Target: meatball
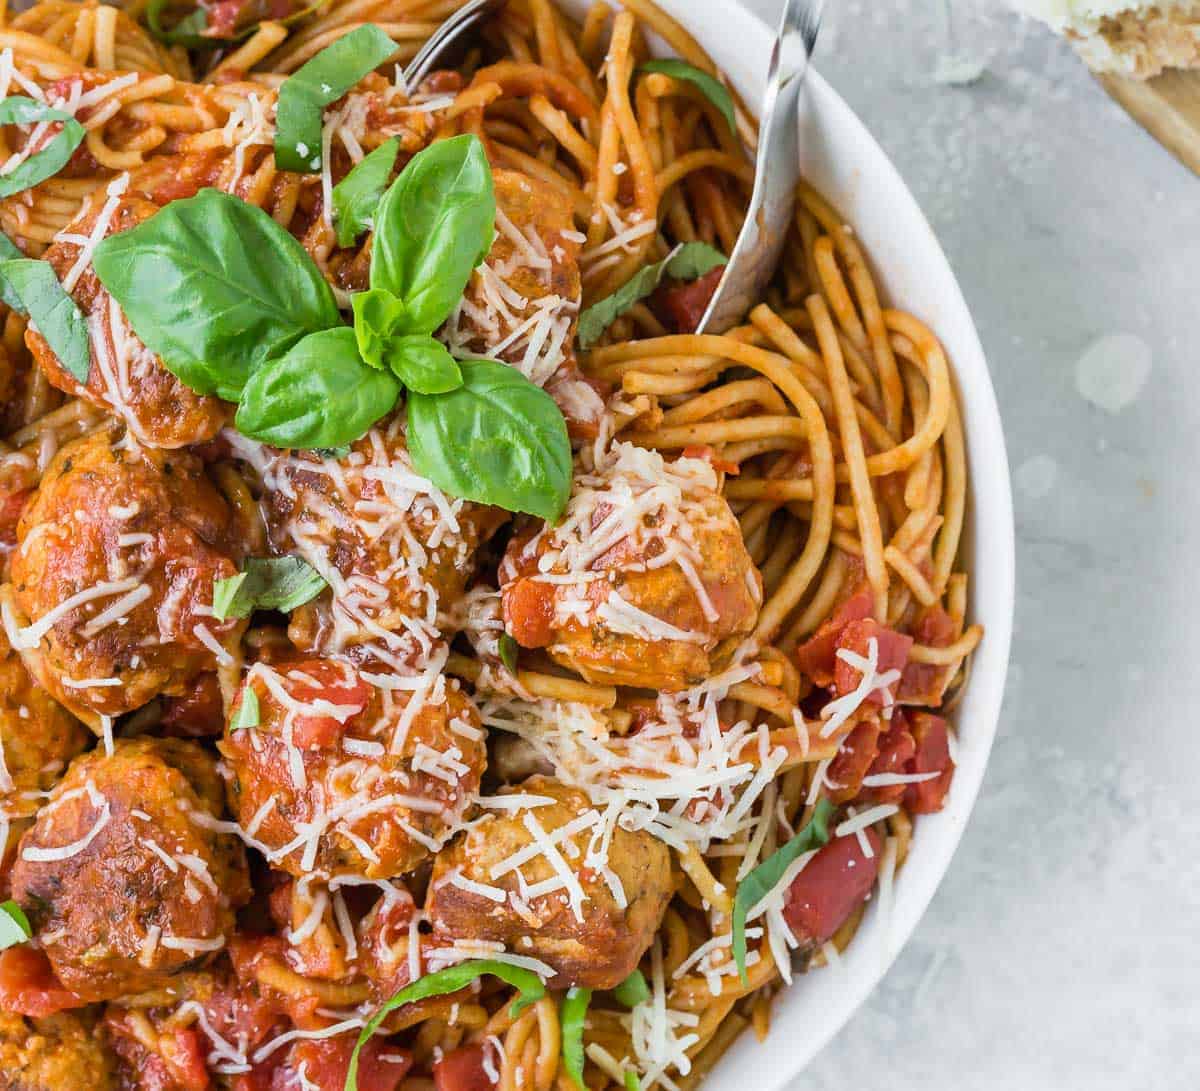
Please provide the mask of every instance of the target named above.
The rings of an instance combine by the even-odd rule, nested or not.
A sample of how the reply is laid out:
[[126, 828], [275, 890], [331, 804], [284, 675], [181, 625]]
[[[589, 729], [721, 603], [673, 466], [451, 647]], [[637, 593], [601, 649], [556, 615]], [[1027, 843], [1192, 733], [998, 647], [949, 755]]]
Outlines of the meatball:
[[597, 468], [576, 474], [567, 511], [557, 527], [529, 525], [512, 539], [500, 570], [505, 629], [525, 648], [545, 647], [551, 658], [593, 682], [678, 691], [701, 682], [726, 665], [737, 645], [753, 631], [762, 599], [762, 579], [746, 549], [737, 519], [717, 490], [717, 478], [708, 461], [687, 456], [667, 463], [659, 453], [618, 442]]
[[[62, 775], [71, 759], [84, 749], [90, 738], [84, 727], [33, 681], [18, 657], [10, 652], [0, 660], [0, 809], [8, 829], [0, 837], [0, 857], [7, 858], [9, 845], [14, 845], [36, 811], [40, 793], [48, 791]], [[1, 634], [0, 651], [7, 651]]]
[[158, 695], [183, 696], [193, 678], [229, 658], [222, 644], [234, 645], [244, 623], [221, 622], [210, 616], [214, 580], [234, 576], [236, 547], [228, 539], [233, 518], [227, 504], [204, 475], [201, 462], [191, 454], [122, 446], [103, 431], [66, 445], [53, 460], [18, 526], [18, 545], [10, 564], [16, 606], [27, 624], [18, 630], [6, 616], [13, 645], [23, 651], [40, 684], [72, 711], [95, 727], [99, 716], [117, 716], [140, 707]]
[[436, 941], [475, 940], [499, 941], [517, 953], [541, 959], [556, 971], [552, 987], [578, 986], [601, 989], [614, 988], [635, 969], [660, 924], [672, 892], [668, 848], [645, 832], [630, 832], [607, 821], [582, 792], [545, 777], [533, 777], [518, 788], [503, 789], [502, 794], [536, 797], [520, 807], [486, 815], [436, 858], [425, 908]]
[[497, 210], [497, 236], [483, 266], [473, 273], [460, 308], [452, 315], [445, 332], [449, 342], [458, 352], [481, 354], [511, 363], [554, 398], [563, 413], [573, 436], [594, 438], [605, 407], [597, 389], [580, 374], [574, 355], [575, 328], [581, 295], [579, 252], [582, 235], [575, 230], [571, 199], [548, 184], [523, 173], [498, 168], [492, 172]]
[[119, 416], [139, 442], [155, 447], [176, 448], [209, 440], [223, 427], [228, 413], [220, 399], [197, 394], [163, 366], [162, 360], [141, 342], [89, 262], [74, 274], [83, 246], [104, 217], [108, 220], [103, 237], [130, 229], [157, 212], [159, 205], [138, 197], [96, 193], [92, 199], [92, 208], [43, 254], [86, 318], [92, 355], [86, 383], [80, 383], [60, 361], [40, 333], [30, 326], [26, 333], [26, 344], [52, 385]]
[[86, 1001], [99, 1001], [161, 987], [167, 978], [208, 961], [234, 931], [234, 910], [249, 900], [250, 890], [245, 854], [238, 839], [217, 831], [224, 791], [213, 760], [197, 744], [182, 740], [144, 738], [118, 741], [110, 756], [99, 749], [75, 760], [21, 840], [12, 876], [13, 897], [24, 907], [61, 984]]
[[259, 841], [272, 864], [298, 877], [353, 875], [382, 879], [404, 874], [420, 864], [460, 820], [477, 792], [487, 756], [478, 712], [456, 681], [439, 674], [428, 689], [410, 688], [422, 682], [420, 676], [399, 679], [405, 688], [393, 688], [393, 678], [374, 675], [342, 659], [254, 665], [234, 705], [232, 723], [237, 724], [251, 691], [258, 708], [257, 727], [230, 728], [220, 748], [230, 765], [229, 803], [248, 833]]
[[27, 1019], [17, 1015], [0, 1012], [0, 1091], [115, 1091], [117, 1084], [114, 1059], [103, 1038], [97, 1035], [83, 1016], [73, 1013], [62, 1013], [38, 1019]]
[[331, 583], [331, 592], [293, 613], [291, 634], [297, 645], [310, 652], [338, 652], [369, 643], [383, 644], [391, 654], [426, 658], [447, 624], [447, 613], [462, 594], [473, 569], [476, 550], [507, 517], [501, 510], [450, 498], [412, 469], [399, 418], [394, 418], [355, 443], [348, 455], [335, 462], [313, 453], [281, 453], [263, 471], [268, 520], [274, 544], [280, 552], [300, 554]]

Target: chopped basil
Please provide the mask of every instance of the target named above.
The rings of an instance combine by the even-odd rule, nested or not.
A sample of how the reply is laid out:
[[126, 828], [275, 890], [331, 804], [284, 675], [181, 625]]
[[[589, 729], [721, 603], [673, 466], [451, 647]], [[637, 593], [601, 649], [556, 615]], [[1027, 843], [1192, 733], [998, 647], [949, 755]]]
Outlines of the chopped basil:
[[195, 391], [236, 402], [251, 375], [266, 362], [282, 356], [308, 334], [340, 324], [341, 319], [331, 289], [300, 243], [261, 209], [216, 189], [204, 189], [192, 198], [173, 201], [139, 225], [104, 239], [96, 249], [93, 262], [97, 275], [119, 305], [143, 343], [162, 358], [164, 366]]
[[251, 557], [244, 562], [243, 571], [234, 576], [214, 581], [212, 613], [220, 620], [248, 617], [255, 609], [274, 610], [287, 613], [312, 600], [328, 586], [325, 581], [304, 559], [293, 556], [279, 557]]
[[583, 1036], [587, 1013], [592, 993], [590, 989], [573, 987], [567, 991], [560, 1008], [561, 1047], [563, 1067], [582, 1091], [587, 1091], [583, 1078], [585, 1059]]
[[821, 799], [817, 803], [812, 817], [807, 825], [790, 840], [748, 874], [737, 888], [732, 915], [732, 952], [741, 980], [747, 982], [746, 962], [747, 948], [745, 931], [747, 912], [770, 893], [782, 879], [789, 866], [803, 854], [818, 849], [829, 841], [828, 821], [834, 809], [828, 799]]
[[362, 1029], [353, 1051], [347, 1073], [344, 1091], [357, 1091], [357, 1075], [359, 1056], [362, 1047], [376, 1032], [391, 1012], [407, 1004], [431, 997], [451, 994], [467, 986], [484, 975], [495, 976], [518, 990], [519, 996], [511, 1004], [510, 1015], [514, 1018], [525, 1008], [545, 996], [545, 986], [539, 977], [531, 971], [495, 960], [470, 960], [424, 976], [399, 991], [381, 1006]]
[[513, 675], [517, 674], [519, 646], [517, 641], [507, 632], [501, 632], [499, 639], [499, 656], [502, 663], [509, 672]]
[[375, 149], [352, 168], [349, 172], [332, 190], [333, 213], [338, 247], [350, 247], [362, 233], [372, 227], [375, 213], [386, 189], [399, 151], [399, 138], [393, 137]]
[[641, 1085], [637, 1073], [630, 1069], [624, 1071], [624, 1084], [626, 1091], [641, 1091]]
[[726, 263], [727, 259], [722, 253], [707, 243], [695, 241], [682, 244], [663, 260], [643, 268], [614, 293], [590, 306], [581, 314], [578, 325], [578, 335], [581, 346], [586, 349], [597, 342], [611, 323], [641, 300], [652, 294], [666, 276], [685, 281], [695, 279]]
[[613, 996], [620, 1003], [626, 1007], [631, 1009], [649, 1000], [651, 996], [651, 990], [641, 970], [635, 968], [633, 972], [613, 990]]
[[563, 511], [570, 496], [572, 455], [564, 419], [553, 399], [513, 367], [493, 361], [462, 361], [463, 385], [452, 392], [432, 396], [413, 393], [408, 400], [408, 442], [415, 470], [452, 496], [539, 516], [553, 523]]
[[25, 942], [32, 937], [32, 929], [26, 915], [19, 905], [13, 900], [7, 900], [0, 904], [0, 950], [8, 948]]
[[643, 63], [638, 69], [643, 72], [660, 73], [675, 79], [690, 83], [703, 93], [721, 113], [732, 131], [736, 133], [735, 109], [732, 96], [728, 88], [710, 74], [683, 60], [675, 58], [662, 58]]
[[322, 133], [324, 109], [339, 99], [364, 77], [397, 53], [397, 46], [385, 32], [375, 25], [369, 23], [358, 27], [323, 49], [285, 80], [279, 89], [274, 143], [276, 164], [279, 169], [301, 173], [315, 173], [322, 169]]
[[193, 48], [202, 46], [219, 44], [217, 39], [204, 33], [208, 28], [208, 12], [202, 7], [197, 7], [189, 13], [169, 27], [163, 25], [162, 18], [164, 10], [173, 5], [172, 0], [149, 0], [145, 9], [145, 21], [153, 37], [166, 44], [173, 45], [177, 44]]
[[30, 125], [44, 121], [60, 121], [64, 127], [46, 145], [22, 161], [11, 171], [0, 176], [0, 199], [28, 189], [57, 174], [66, 164], [85, 136], [85, 129], [72, 115], [25, 96], [14, 95], [0, 101], [0, 125]]
[[21, 258], [0, 262], [0, 276], [20, 300], [34, 325], [64, 368], [81, 384], [86, 384], [90, 369], [91, 353], [86, 321], [73, 299], [64, 290], [52, 266], [45, 261]]
[[246, 684], [243, 688], [237, 710], [233, 717], [230, 726], [231, 730], [251, 729], [260, 725], [260, 707], [257, 695], [250, 685]]

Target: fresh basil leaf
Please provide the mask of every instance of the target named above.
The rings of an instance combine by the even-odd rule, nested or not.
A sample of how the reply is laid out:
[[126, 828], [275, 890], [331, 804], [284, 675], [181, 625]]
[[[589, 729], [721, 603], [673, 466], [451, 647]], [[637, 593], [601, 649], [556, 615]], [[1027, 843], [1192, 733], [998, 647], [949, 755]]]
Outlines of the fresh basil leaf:
[[359, 351], [363, 360], [373, 367], [383, 369], [387, 367], [387, 358], [391, 341], [409, 331], [409, 315], [404, 303], [392, 293], [383, 289], [374, 288], [366, 291], [354, 293], [351, 297], [354, 327]]
[[230, 730], [240, 730], [258, 727], [260, 723], [260, 705], [257, 695], [251, 686], [248, 684], [243, 687], [237, 709], [230, 724]]
[[641, 1091], [641, 1085], [636, 1071], [626, 1069], [624, 1073], [624, 1084], [626, 1091]]
[[349, 444], [345, 444], [336, 447], [326, 448], [315, 448], [315, 453], [319, 455], [322, 459], [336, 461], [346, 457], [349, 455], [351, 448]]
[[[4, 278], [0, 276], [0, 300], [16, 313], [25, 314], [25, 308], [18, 294]], [[0, 231], [0, 261], [13, 260], [23, 260], [26, 256], [4, 233]]]
[[0, 951], [27, 941], [32, 937], [32, 930], [29, 920], [20, 906], [14, 901], [10, 899], [0, 903]]
[[771, 892], [782, 879], [789, 866], [803, 854], [819, 848], [829, 842], [828, 821], [834, 809], [828, 799], [821, 799], [817, 803], [812, 817], [807, 825], [766, 860], [750, 872], [738, 886], [732, 914], [732, 932], [731, 941], [732, 953], [742, 982], [747, 983], [746, 961], [747, 949], [745, 930], [748, 911]]
[[168, 45], [182, 45], [189, 48], [217, 45], [219, 41], [205, 34], [208, 27], [208, 13], [204, 8], [198, 7], [169, 27], [163, 25], [162, 18], [164, 11], [173, 4], [173, 0], [149, 0], [145, 10], [145, 18], [147, 26], [154, 38]]
[[513, 675], [517, 674], [519, 646], [516, 640], [508, 632], [501, 632], [499, 639], [499, 658], [506, 669]]
[[710, 74], [681, 59], [673, 58], [665, 58], [648, 61], [639, 66], [639, 71], [664, 74], [674, 79], [690, 83], [702, 92], [724, 117], [732, 132], [736, 133], [737, 130], [733, 98], [728, 88]]
[[367, 23], [338, 39], [318, 53], [284, 81], [279, 90], [276, 116], [275, 157], [278, 169], [312, 174], [321, 170], [321, 140], [324, 109], [344, 95], [365, 76], [396, 54], [397, 46], [387, 34], [377, 26]]
[[415, 469], [451, 495], [555, 521], [565, 507], [570, 494], [572, 459], [564, 418], [552, 398], [513, 367], [493, 361], [460, 361], [463, 385], [452, 392], [434, 396], [412, 394], [408, 400], [408, 442]]
[[22, 258], [0, 262], [0, 275], [20, 300], [34, 325], [64, 368], [81, 384], [86, 384], [90, 368], [91, 354], [86, 321], [72, 298], [65, 292], [52, 266], [44, 261]]
[[650, 988], [641, 970], [636, 969], [613, 990], [613, 996], [620, 1003], [626, 1007], [631, 1009], [649, 1000], [651, 996]]
[[586, 349], [597, 342], [611, 323], [641, 300], [652, 294], [665, 277], [687, 280], [695, 279], [726, 263], [728, 259], [719, 251], [707, 243], [696, 241], [682, 244], [663, 260], [643, 268], [614, 293], [590, 306], [580, 315], [577, 331], [581, 346]]
[[462, 374], [458, 363], [441, 342], [428, 335], [420, 334], [394, 339], [388, 349], [387, 364], [391, 371], [410, 392], [425, 395], [446, 394], [463, 386]]
[[310, 334], [279, 359], [269, 361], [251, 376], [243, 391], [235, 419], [236, 428], [250, 438], [284, 448], [326, 448], [349, 444], [364, 435], [372, 425], [393, 408], [401, 389], [390, 373], [370, 367], [360, 358], [353, 329], [345, 326]]
[[215, 189], [202, 189], [195, 197], [171, 202], [139, 225], [104, 239], [96, 249], [92, 263], [102, 283], [118, 303], [141, 340], [162, 359], [165, 366], [193, 390], [236, 402], [251, 374], [266, 361], [282, 356], [306, 335], [338, 325], [341, 320], [332, 291], [300, 243], [261, 209]]
[[43, 147], [18, 164], [13, 170], [0, 176], [0, 199], [31, 188], [58, 173], [66, 164], [85, 136], [85, 129], [72, 115], [25, 96], [14, 95], [0, 101], [0, 125], [17, 124], [26, 125], [44, 121], [61, 121], [64, 128]]
[[518, 990], [519, 995], [510, 1008], [510, 1015], [514, 1018], [523, 1010], [545, 996], [545, 986], [539, 977], [531, 971], [502, 962], [491, 960], [469, 960], [422, 977], [399, 991], [383, 1004], [361, 1030], [352, 1054], [343, 1091], [357, 1091], [357, 1075], [359, 1055], [364, 1044], [372, 1037], [389, 1014], [404, 1005], [432, 997], [451, 994], [467, 986], [485, 974], [496, 977]]
[[585, 1059], [583, 1035], [587, 1012], [592, 993], [590, 989], [573, 987], [567, 991], [560, 1008], [561, 1047], [563, 1067], [581, 1091], [587, 1091], [583, 1078]]
[[377, 211], [370, 274], [371, 288], [383, 288], [404, 301], [409, 313], [409, 333], [433, 333], [448, 317], [461, 298], [473, 269], [483, 261], [493, 244], [496, 213], [492, 174], [482, 143], [474, 134], [466, 134], [432, 144], [413, 157], [386, 193]]
[[256, 609], [270, 609], [287, 613], [312, 600], [329, 585], [303, 558], [288, 555], [281, 557], [251, 557], [244, 562], [243, 571], [232, 577], [214, 581], [212, 610], [218, 620], [247, 617]]
[[350, 247], [363, 232], [371, 228], [376, 210], [388, 185], [400, 146], [398, 138], [393, 137], [364, 157], [332, 190], [332, 200], [336, 239], [339, 247]]

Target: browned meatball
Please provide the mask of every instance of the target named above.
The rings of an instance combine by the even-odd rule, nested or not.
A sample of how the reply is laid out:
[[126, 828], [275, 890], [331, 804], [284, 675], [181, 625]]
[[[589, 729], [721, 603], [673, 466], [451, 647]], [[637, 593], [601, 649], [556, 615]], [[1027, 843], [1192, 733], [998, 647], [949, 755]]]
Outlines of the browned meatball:
[[618, 442], [598, 468], [577, 473], [567, 511], [557, 527], [531, 527], [511, 541], [500, 571], [505, 628], [523, 647], [545, 647], [552, 658], [590, 681], [678, 692], [720, 671], [754, 627], [762, 599], [762, 579], [746, 549], [737, 519], [717, 490], [717, 477], [707, 460], [685, 457], [666, 463], [658, 453]]
[[272, 540], [281, 552], [300, 554], [331, 583], [331, 592], [293, 614], [291, 636], [306, 651], [335, 652], [370, 643], [383, 646], [392, 655], [426, 657], [446, 624], [445, 615], [462, 594], [473, 568], [476, 549], [508, 517], [500, 510], [450, 498], [413, 470], [398, 417], [391, 419], [354, 444], [349, 454], [334, 463], [311, 453], [283, 453], [272, 459], [263, 471]]
[[236, 908], [248, 901], [250, 891], [245, 854], [237, 838], [214, 830], [224, 791], [213, 760], [196, 744], [182, 740], [144, 738], [118, 741], [110, 757], [101, 748], [75, 760], [20, 842], [12, 877], [13, 897], [25, 908], [61, 984], [89, 1002], [159, 988], [169, 976], [209, 961], [233, 933]]
[[104, 237], [130, 229], [157, 212], [160, 206], [136, 196], [110, 197], [102, 190], [93, 195], [91, 209], [43, 254], [87, 319], [92, 356], [86, 384], [81, 384], [59, 360], [43, 337], [31, 326], [26, 333], [27, 346], [51, 383], [68, 394], [76, 395], [120, 417], [139, 442], [155, 447], [175, 448], [212, 439], [225, 423], [228, 411], [220, 400], [195, 393], [164, 367], [163, 362], [140, 341], [115, 301], [101, 283], [90, 262], [75, 272], [81, 250], [102, 217], [109, 217]]
[[216, 645], [234, 643], [244, 622], [220, 622], [210, 615], [214, 581], [236, 574], [229, 507], [204, 475], [201, 462], [190, 454], [124, 446], [104, 431], [66, 445], [53, 460], [18, 526], [18, 547], [11, 559], [11, 577], [17, 610], [22, 629], [10, 628], [10, 640], [24, 653], [39, 682], [63, 704], [95, 727], [99, 715], [116, 716], [140, 707], [158, 695], [183, 696], [191, 680], [228, 655]]
[[445, 337], [458, 352], [481, 354], [511, 363], [555, 398], [574, 436], [594, 437], [605, 408], [597, 389], [580, 375], [573, 349], [581, 292], [579, 257], [581, 235], [574, 229], [572, 201], [551, 185], [520, 172], [498, 169], [492, 171], [497, 209], [497, 236], [483, 266], [473, 273], [463, 301], [446, 326]]
[[[259, 726], [230, 730], [219, 747], [231, 766], [230, 804], [245, 829], [262, 844], [272, 863], [298, 877], [350, 874], [382, 879], [406, 873], [423, 861], [463, 816], [479, 786], [487, 755], [478, 712], [456, 682], [440, 674], [429, 692], [376, 687], [349, 661], [326, 659], [253, 666], [234, 708], [234, 723], [251, 688], [259, 706]], [[411, 701], [423, 702], [417, 712], [410, 709]]]
[[7, 825], [7, 833], [0, 832], [0, 858], [7, 859], [9, 846], [13, 847], [38, 808], [40, 792], [48, 791], [64, 773], [70, 760], [84, 749], [91, 737], [82, 724], [36, 685], [17, 656], [8, 651], [4, 637], [0, 633], [0, 653], [6, 652], [0, 663], [0, 808]]
[[[513, 952], [537, 957], [555, 970], [554, 987], [613, 988], [632, 972], [652, 941], [672, 893], [669, 855], [665, 846], [645, 832], [629, 832], [615, 824], [606, 831], [602, 812], [595, 810], [585, 794], [550, 778], [535, 777], [516, 788], [502, 789], [503, 794], [542, 797], [541, 804], [489, 813], [436, 858], [425, 911], [433, 926], [433, 940], [483, 940], [503, 942]], [[569, 883], [559, 877], [565, 868], [573, 878]], [[606, 852], [601, 846], [607, 835], [612, 837]]]
[[112, 1091], [116, 1088], [115, 1059], [102, 1038], [81, 1014], [66, 1012], [37, 1019], [31, 1019], [0, 1012], [0, 1091]]

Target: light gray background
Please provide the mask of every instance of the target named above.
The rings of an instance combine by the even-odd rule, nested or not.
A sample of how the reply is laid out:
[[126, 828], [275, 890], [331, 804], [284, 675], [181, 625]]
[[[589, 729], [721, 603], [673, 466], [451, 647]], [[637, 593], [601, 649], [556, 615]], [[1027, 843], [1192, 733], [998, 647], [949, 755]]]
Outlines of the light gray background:
[[[953, 34], [948, 37], [941, 0], [831, 0], [816, 64], [875, 134], [914, 191], [948, 253], [979, 327], [1000, 401], [1015, 482], [1019, 596], [1010, 684], [997, 742], [979, 803], [947, 877], [912, 941], [866, 1006], [793, 1085], [815, 1091], [873, 1088], [931, 1091], [1171, 1091], [1200, 1089], [1200, 658], [1195, 619], [1200, 520], [1194, 498], [1200, 417], [1200, 183], [1114, 107], [1064, 43], [994, 0], [953, 0]], [[983, 64], [979, 80], [953, 87], [937, 76]], [[780, 0], [748, 0], [751, 7], [774, 23]]]

